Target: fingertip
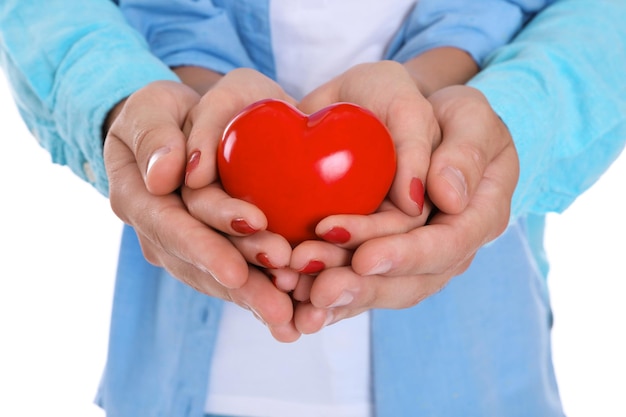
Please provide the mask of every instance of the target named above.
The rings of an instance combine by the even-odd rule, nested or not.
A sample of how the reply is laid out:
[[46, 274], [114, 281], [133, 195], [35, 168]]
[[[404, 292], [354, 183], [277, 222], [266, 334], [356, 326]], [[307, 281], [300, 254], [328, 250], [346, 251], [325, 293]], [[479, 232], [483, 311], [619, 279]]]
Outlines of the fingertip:
[[329, 317], [333, 316], [332, 310], [322, 308], [318, 308], [308, 302], [298, 304], [294, 317], [295, 328], [302, 334], [312, 334], [318, 332], [329, 323]]
[[359, 273], [364, 276], [381, 275], [387, 274], [391, 271], [393, 266], [393, 262], [389, 259], [381, 258], [372, 263], [371, 261], [369, 265], [365, 264], [360, 267], [355, 265], [355, 272]]
[[[250, 265], [242, 254], [233, 246], [228, 245], [228, 249], [224, 251], [217, 251], [211, 254], [209, 264], [213, 266], [208, 272], [212, 275], [217, 282], [226, 288], [233, 290], [239, 289], [250, 284], [256, 285], [267, 280], [267, 276], [256, 268]], [[262, 276], [262, 280], [255, 276], [257, 275]]]
[[144, 181], [149, 192], [155, 195], [163, 195], [171, 193], [181, 186], [183, 181], [183, 173], [185, 164], [184, 155], [181, 151], [174, 148], [168, 145], [164, 145], [153, 152], [148, 159]]
[[422, 214], [424, 205], [425, 197], [425, 189], [423, 181], [419, 178], [413, 177], [410, 182], [409, 193], [410, 198], [415, 204], [418, 210], [420, 215]]
[[218, 188], [225, 197], [221, 202], [215, 202], [214, 211], [220, 210], [230, 219], [229, 228], [217, 226], [219, 229], [234, 236], [249, 236], [257, 234], [264, 231], [276, 236], [274, 239], [279, 240], [281, 245], [291, 247], [286, 239], [280, 235], [267, 231], [267, 227], [268, 223], [265, 214], [256, 206], [244, 200], [236, 199], [228, 196], [222, 188], [216, 184], [209, 186]]
[[246, 264], [241, 262], [231, 262], [227, 270], [218, 271], [212, 270], [201, 265], [197, 265], [197, 268], [213, 277], [219, 284], [228, 289], [239, 289], [248, 281], [248, 268]]
[[301, 337], [301, 333], [297, 330], [292, 321], [290, 323], [278, 325], [268, 325], [268, 328], [271, 334], [277, 342], [288, 343], [292, 343], [296, 341]]
[[320, 230], [320, 237], [324, 240], [330, 243], [342, 245], [348, 243], [352, 237], [350, 232], [342, 226], [332, 226], [330, 229], [323, 231]]
[[185, 185], [191, 188], [195, 188], [189, 185], [191, 176], [198, 166], [200, 162], [201, 156], [201, 151], [195, 148], [190, 154], [187, 160], [185, 171]]
[[203, 157], [207, 154], [206, 150], [204, 153], [198, 149], [194, 149], [188, 157], [185, 169], [185, 176], [184, 181], [186, 186], [193, 189], [201, 188], [216, 181], [218, 176], [217, 171], [217, 165], [211, 158]]
[[171, 152], [171, 148], [168, 146], [163, 146], [163, 147], [156, 149], [148, 159], [146, 170], [146, 177], [149, 177], [151, 172], [158, 163], [160, 159], [161, 161], [165, 156]]
[[422, 215], [425, 197], [425, 188], [422, 180], [415, 176], [410, 176], [403, 178], [398, 175], [389, 193], [389, 198], [401, 211], [410, 216], [417, 216]]
[[255, 233], [259, 231], [260, 229], [256, 227], [251, 225], [246, 219], [241, 217], [238, 217], [231, 220], [230, 225], [231, 229], [236, 233], [242, 235], [250, 235]]
[[[252, 243], [253, 250], [258, 248], [258, 252], [254, 255], [254, 259], [248, 259], [248, 261], [270, 270], [289, 270], [288, 266], [290, 261], [291, 252], [291, 248], [287, 242], [283, 239], [275, 239], [271, 240], [265, 239], [258, 239], [256, 243]], [[270, 238], [278, 235], [270, 233], [265, 233], [261, 232], [260, 236], [264, 235]], [[245, 238], [240, 239], [236, 238], [241, 244], [243, 239], [253, 239], [255, 238]], [[239, 247], [243, 250], [247, 250], [244, 247]], [[294, 275], [298, 273], [293, 270]]]
[[384, 275], [389, 273], [393, 270], [395, 263], [394, 255], [396, 251], [396, 239], [380, 238], [371, 240], [366, 242], [357, 249], [353, 255], [351, 265], [355, 273], [362, 276]]
[[283, 268], [281, 269], [268, 271], [275, 286], [280, 290], [286, 293], [292, 292], [297, 286], [300, 275], [295, 271], [294, 271], [289, 268]]
[[440, 210], [449, 214], [457, 214], [463, 211], [466, 207], [469, 201], [469, 197], [468, 184], [465, 176], [461, 170], [455, 167], [449, 166], [444, 166], [437, 174], [429, 176], [428, 185], [428, 194], [434, 205]]

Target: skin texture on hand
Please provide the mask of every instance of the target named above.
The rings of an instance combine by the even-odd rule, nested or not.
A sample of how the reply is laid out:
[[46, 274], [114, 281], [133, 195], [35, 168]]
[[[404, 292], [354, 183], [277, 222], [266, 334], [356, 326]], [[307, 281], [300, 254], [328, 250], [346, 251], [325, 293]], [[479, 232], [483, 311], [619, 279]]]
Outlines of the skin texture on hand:
[[[295, 290], [302, 277], [304, 287], [310, 280], [309, 273], [318, 272], [325, 267], [350, 265], [351, 252], [343, 248], [353, 248], [368, 239], [386, 234], [403, 232], [424, 224], [428, 216], [429, 204], [424, 201], [424, 184], [432, 150], [440, 142], [440, 133], [430, 105], [417, 88], [413, 79], [402, 65], [391, 61], [359, 65], [316, 90], [299, 103], [298, 107], [305, 113], [312, 113], [328, 105], [341, 101], [353, 102], [371, 110], [388, 126], [398, 152], [398, 168], [389, 199], [374, 216], [343, 216], [350, 222], [358, 222], [352, 229], [353, 234], [342, 248], [322, 242], [306, 242], [295, 249], [290, 260], [281, 263], [288, 251], [282, 239], [262, 229], [267, 223], [253, 217], [254, 213], [249, 204], [235, 201], [226, 195], [216, 181], [215, 154], [220, 136], [229, 118], [251, 101], [250, 94], [256, 99], [263, 97], [281, 98], [293, 102], [290, 98], [281, 97], [276, 86], [262, 75], [251, 70], [235, 70], [228, 74], [203, 96], [199, 104], [190, 113], [185, 129], [189, 137], [188, 150], [190, 157], [198, 153], [202, 156], [199, 162], [194, 159], [192, 173], [188, 167], [183, 197], [191, 214], [208, 225], [236, 238], [232, 240], [250, 263], [269, 268], [277, 286], [284, 291]], [[229, 226], [229, 220], [236, 217], [245, 220], [248, 225], [259, 231], [244, 238]], [[334, 216], [324, 221], [317, 227], [321, 236], [334, 227], [332, 223], [342, 216]], [[307, 291], [300, 286], [294, 298], [307, 299]], [[232, 214], [225, 218], [226, 211], [218, 208], [227, 206]], [[268, 262], [259, 262], [258, 254], [263, 254]], [[413, 185], [419, 183], [417, 195]], [[368, 85], [370, 89], [364, 90], [361, 85]], [[320, 266], [311, 271], [312, 265]], [[195, 74], [201, 75], [199, 68]]]
[[472, 57], [466, 52], [457, 48], [451, 47], [439, 47], [428, 50], [406, 62], [404, 66], [411, 75], [417, 85], [424, 96], [428, 97], [435, 92], [448, 86], [459, 85], [465, 84], [472, 77], [478, 73], [478, 66]]
[[[389, 197], [375, 214], [367, 216], [333, 215], [317, 224], [317, 233], [330, 241], [308, 241], [292, 249], [282, 237], [266, 231], [266, 218], [256, 207], [227, 195], [219, 185], [215, 164], [215, 152], [224, 127], [239, 110], [257, 100], [272, 97], [295, 103], [277, 84], [251, 69], [236, 70], [221, 78], [203, 95], [179, 83], [155, 83], [131, 96], [112, 116], [113, 120], [105, 144], [105, 158], [111, 186], [111, 205], [118, 216], [136, 229], [146, 258], [197, 290], [236, 303], [252, 311], [279, 341], [295, 341], [301, 333], [314, 333], [326, 325], [373, 308], [407, 308], [440, 290], [452, 277], [466, 270], [478, 248], [501, 233], [507, 225], [511, 198], [517, 177], [517, 157], [509, 132], [480, 93], [468, 87], [452, 87], [433, 94], [426, 100], [405, 68], [394, 62], [358, 65], [310, 94], [298, 106], [307, 113], [337, 101], [350, 101], [370, 109], [387, 124], [398, 149], [398, 173]], [[415, 180], [421, 183], [416, 192]]]
[[[314, 333], [327, 325], [374, 308], [405, 308], [413, 306], [443, 288], [450, 279], [466, 270], [478, 249], [501, 234], [508, 224], [511, 198], [519, 175], [519, 164], [516, 151], [509, 132], [481, 93], [469, 87], [457, 86], [441, 90], [429, 98], [436, 118], [442, 130], [442, 141], [433, 154], [429, 169], [427, 187], [431, 201], [440, 209], [433, 213], [426, 227], [408, 228], [406, 233], [384, 234], [385, 224], [374, 227], [380, 237], [372, 236], [355, 249], [351, 259], [351, 267], [342, 266], [330, 267], [318, 274], [310, 284], [308, 301], [296, 305], [295, 326], [303, 333]], [[456, 179], [452, 180], [447, 175], [453, 169]]]
[[190, 214], [179, 193], [174, 192], [183, 181], [187, 150], [183, 126], [191, 109], [198, 105], [201, 96], [181, 83], [158, 82], [149, 85], [128, 98], [112, 123], [105, 141], [105, 162], [110, 183], [110, 199], [113, 210], [124, 222], [134, 227], [147, 261], [167, 269], [173, 276], [203, 293], [234, 302], [250, 310], [265, 323], [277, 340], [292, 341], [300, 336], [293, 325], [293, 306], [290, 296], [277, 289], [267, 277], [256, 268], [249, 266], [244, 257], [229, 239]]

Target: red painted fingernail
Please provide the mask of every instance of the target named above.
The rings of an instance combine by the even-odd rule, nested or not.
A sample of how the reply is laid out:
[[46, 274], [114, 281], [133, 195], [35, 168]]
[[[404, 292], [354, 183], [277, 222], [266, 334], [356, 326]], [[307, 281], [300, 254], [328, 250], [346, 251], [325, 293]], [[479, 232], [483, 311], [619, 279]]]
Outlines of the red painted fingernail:
[[256, 255], [256, 258], [259, 263], [266, 268], [275, 269], [275, 267], [271, 262], [268, 255], [265, 253], [261, 252]]
[[232, 229], [238, 233], [245, 234], [247, 235], [255, 233], [257, 230], [248, 224], [246, 220], [242, 218], [236, 218], [231, 221], [231, 225]]
[[199, 164], [201, 155], [201, 151], [199, 150], [194, 150], [189, 157], [189, 158], [187, 162], [185, 176], [185, 182], [187, 182], [187, 179], [190, 174]]
[[299, 272], [303, 274], [312, 274], [317, 273], [321, 271], [325, 268], [325, 264], [322, 262], [318, 260], [311, 260], [307, 265], [298, 271]]
[[333, 227], [321, 236], [325, 240], [331, 243], [343, 244], [349, 241], [351, 237], [351, 235], [345, 228], [341, 227]]
[[423, 182], [418, 178], [412, 178], [410, 185], [410, 197], [415, 203], [418, 206], [420, 214], [422, 213], [424, 204], [424, 196], [425, 192]]

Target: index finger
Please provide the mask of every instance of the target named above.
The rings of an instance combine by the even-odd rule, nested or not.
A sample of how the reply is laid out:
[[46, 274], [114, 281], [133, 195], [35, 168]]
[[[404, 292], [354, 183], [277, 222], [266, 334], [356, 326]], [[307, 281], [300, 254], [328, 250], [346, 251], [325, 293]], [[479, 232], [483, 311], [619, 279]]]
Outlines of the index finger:
[[288, 96], [277, 83], [257, 71], [245, 68], [241, 68], [232, 71], [221, 78], [201, 99], [197, 106], [190, 114], [185, 127], [188, 137], [187, 149], [188, 157], [187, 175], [185, 179], [186, 185], [191, 188], [200, 188], [214, 182], [217, 177], [216, 156], [219, 141], [226, 127], [233, 117], [247, 106], [262, 99], [273, 98], [293, 103], [293, 99]]

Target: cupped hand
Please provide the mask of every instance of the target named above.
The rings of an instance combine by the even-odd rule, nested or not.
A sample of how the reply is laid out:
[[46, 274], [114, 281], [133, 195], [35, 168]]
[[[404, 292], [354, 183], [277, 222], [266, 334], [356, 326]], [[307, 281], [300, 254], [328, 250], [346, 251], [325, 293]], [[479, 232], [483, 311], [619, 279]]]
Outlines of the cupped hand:
[[275, 287], [265, 274], [248, 264], [238, 249], [222, 234], [191, 215], [177, 190], [183, 182], [187, 158], [186, 138], [181, 129], [188, 114], [201, 101], [198, 94], [182, 84], [171, 82], [156, 82], [135, 93], [117, 107], [105, 142], [104, 157], [110, 184], [110, 202], [115, 213], [126, 223], [134, 227], [147, 261], [166, 269], [175, 277], [201, 292], [234, 302], [250, 310], [263, 321], [278, 340], [289, 341], [297, 339], [300, 334], [294, 327], [292, 302], [289, 296]]
[[[290, 266], [297, 271], [306, 271], [311, 263], [317, 263], [319, 269], [350, 265], [353, 250], [367, 240], [388, 235], [406, 232], [424, 224], [428, 216], [429, 208], [425, 192], [425, 184], [432, 151], [440, 143], [440, 132], [430, 104], [419, 91], [414, 80], [405, 67], [396, 62], [383, 61], [358, 65], [319, 87], [302, 99], [298, 106], [304, 113], [312, 113], [337, 102], [350, 102], [369, 109], [386, 125], [393, 140], [397, 156], [396, 174], [387, 199], [374, 214], [365, 216], [337, 215], [326, 218], [317, 225], [316, 232], [326, 242], [318, 241], [304, 242], [294, 249]], [[309, 274], [302, 274], [297, 280], [290, 276], [279, 282], [282, 288], [294, 289], [294, 298], [301, 301], [308, 299], [308, 292], [314, 280]]]
[[[372, 233], [372, 238], [359, 245], [351, 257], [351, 267], [328, 268], [320, 273], [310, 285], [309, 302], [298, 304], [295, 314], [295, 324], [299, 332], [310, 333], [318, 331], [324, 326], [374, 308], [408, 308], [442, 289], [453, 277], [465, 272], [479, 248], [501, 234], [508, 224], [511, 200], [519, 174], [519, 164], [514, 144], [506, 126], [493, 111], [484, 96], [477, 90], [462, 85], [441, 90], [428, 98], [443, 134], [441, 145], [433, 153], [427, 179], [428, 195], [438, 209], [432, 213], [427, 225], [399, 234]], [[380, 230], [385, 231], [385, 224], [380, 223]]]
[[185, 183], [189, 188], [196, 189], [209, 185], [217, 180], [216, 156], [218, 144], [227, 125], [239, 112], [249, 105], [261, 100], [270, 98], [282, 100], [295, 105], [295, 100], [288, 95], [277, 83], [259, 72], [248, 68], [240, 68], [231, 71], [225, 75], [204, 94], [187, 118], [184, 129], [188, 136], [187, 149], [187, 169]]
[[266, 230], [267, 220], [262, 212], [252, 204], [230, 197], [219, 184], [216, 163], [216, 156], [218, 144], [228, 123], [242, 110], [249, 105], [264, 99], [278, 99], [293, 104], [295, 100], [287, 95], [277, 83], [255, 70], [242, 68], [231, 71], [225, 75], [206, 92], [190, 112], [185, 122], [184, 130], [188, 137], [187, 148], [187, 165], [182, 196], [190, 214], [210, 227], [224, 234], [239, 251], [247, 262], [262, 268], [272, 274], [281, 277], [294, 274], [284, 268], [290, 264], [291, 246], [284, 238]]
[[389, 193], [389, 198], [396, 206], [409, 215], [417, 216], [422, 213], [425, 199], [424, 194], [427, 174], [433, 149], [440, 144], [440, 130], [433, 115], [432, 106], [421, 93], [412, 77], [403, 65], [392, 61], [381, 61], [374, 63], [368, 63], [355, 66], [313, 91], [301, 100], [298, 106], [304, 113], [312, 113], [324, 107], [337, 102], [350, 102], [369, 109], [386, 125], [393, 139], [397, 156], [397, 165], [396, 174]]

